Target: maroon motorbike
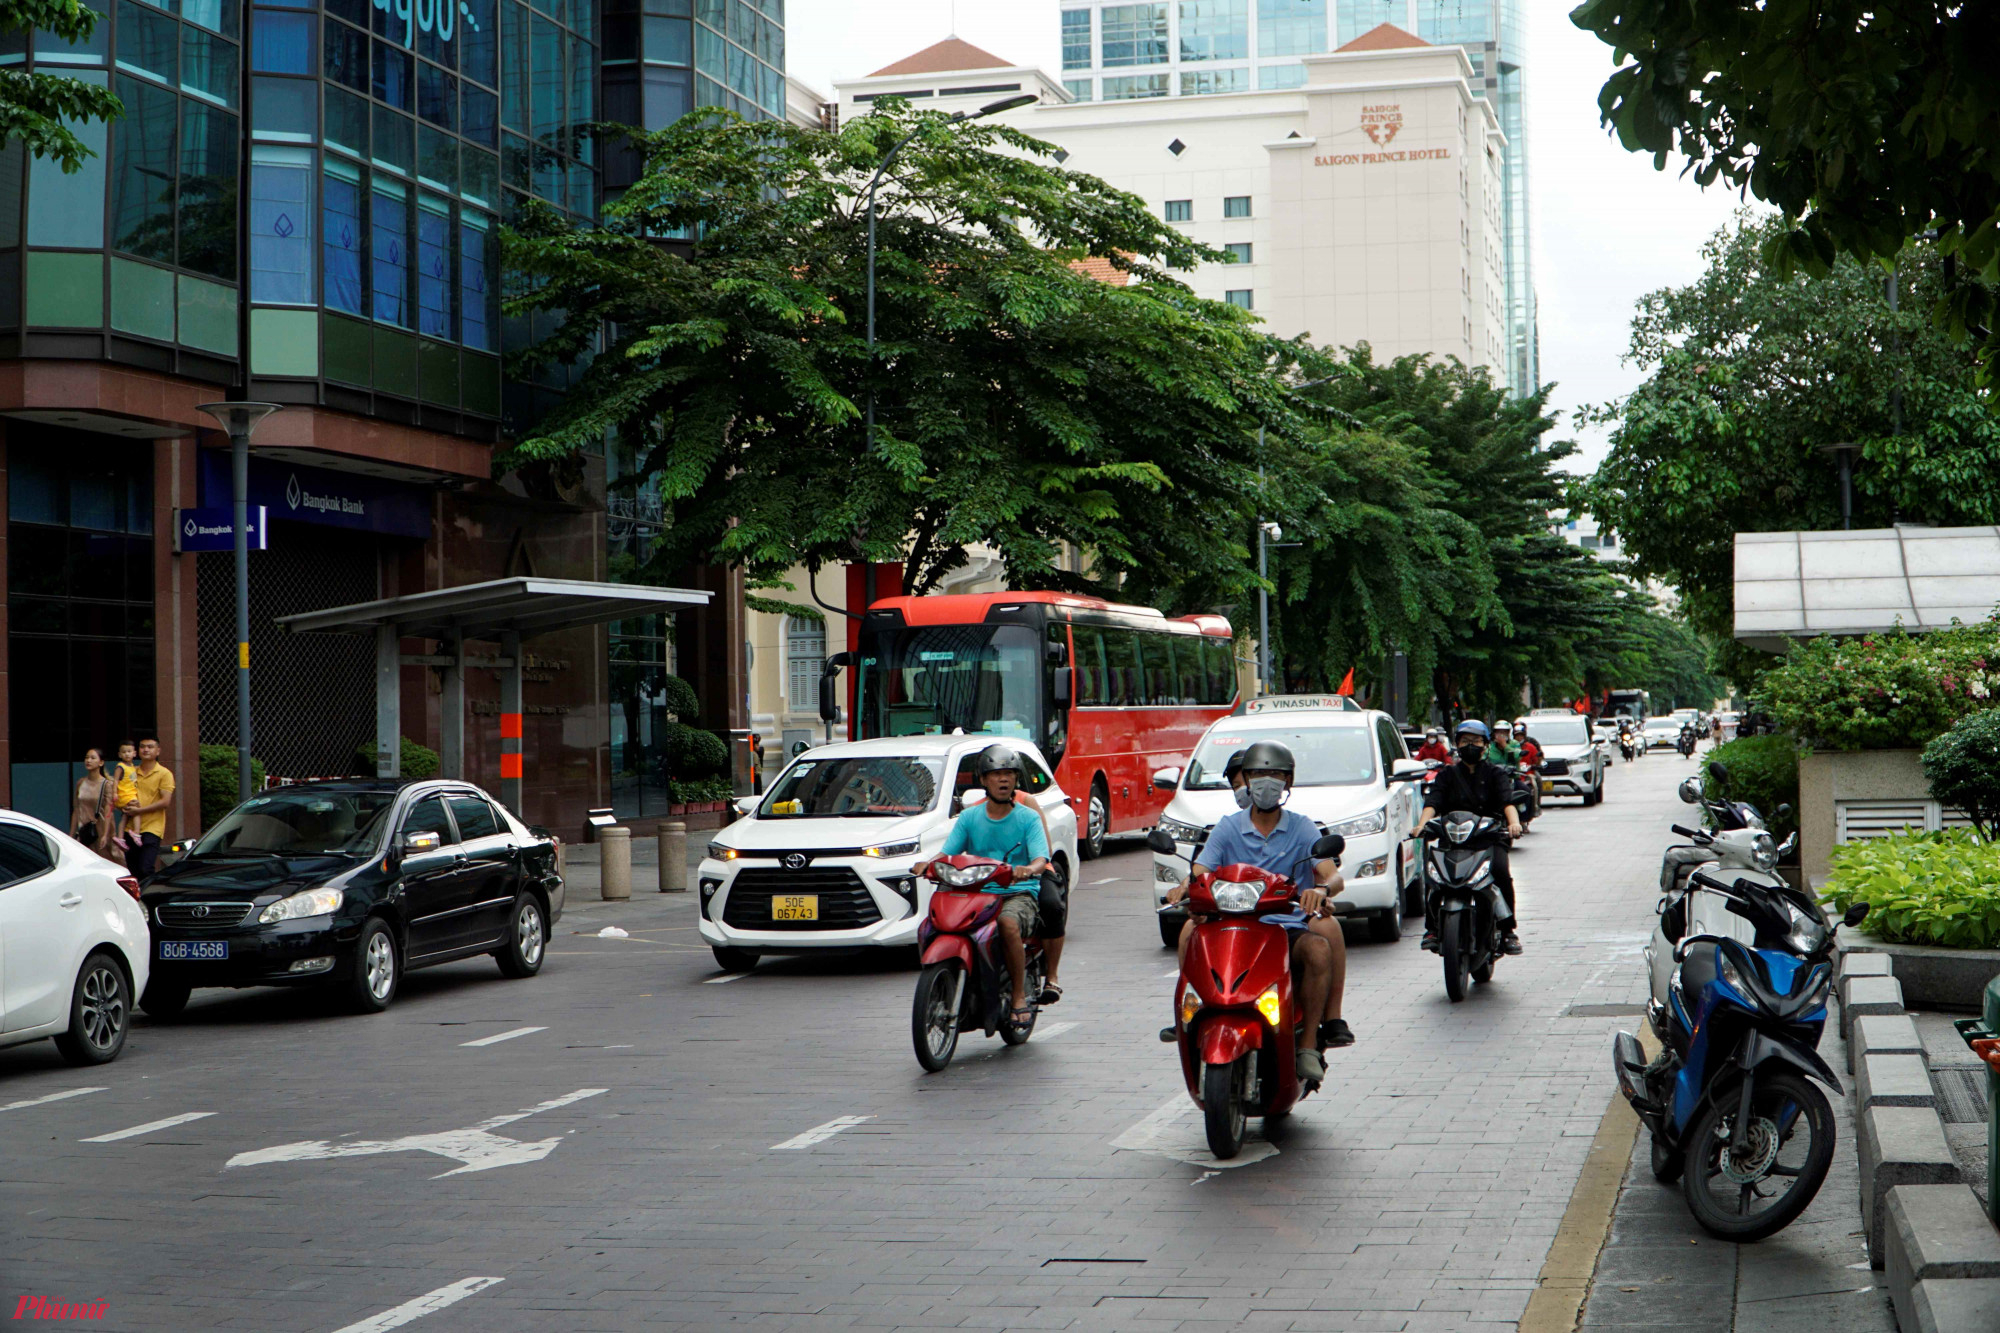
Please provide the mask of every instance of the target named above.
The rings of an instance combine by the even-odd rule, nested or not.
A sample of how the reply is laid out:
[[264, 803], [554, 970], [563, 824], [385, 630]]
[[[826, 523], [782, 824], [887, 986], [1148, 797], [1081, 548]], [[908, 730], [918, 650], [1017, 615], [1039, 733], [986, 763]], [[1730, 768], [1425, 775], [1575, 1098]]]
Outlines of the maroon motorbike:
[[1033, 1030], [1038, 1010], [1032, 1007], [1044, 986], [1044, 954], [1039, 938], [1026, 938], [1026, 992], [1032, 1006], [1027, 1020], [1017, 1023], [1011, 1019], [1010, 982], [997, 920], [1004, 896], [991, 890], [1009, 888], [1016, 880], [1013, 866], [968, 854], [934, 859], [923, 868], [923, 876], [935, 885], [927, 915], [917, 929], [922, 961], [912, 1010], [912, 1035], [916, 1056], [925, 1070], [938, 1073], [950, 1064], [961, 1032], [978, 1029], [990, 1037], [997, 1032], [1010, 1047], [1026, 1043]]

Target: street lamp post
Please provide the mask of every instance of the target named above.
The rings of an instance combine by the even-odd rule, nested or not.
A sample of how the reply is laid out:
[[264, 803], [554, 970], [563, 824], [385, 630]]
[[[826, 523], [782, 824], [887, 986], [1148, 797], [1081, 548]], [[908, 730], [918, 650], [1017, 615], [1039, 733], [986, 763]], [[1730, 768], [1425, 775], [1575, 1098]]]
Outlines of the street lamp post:
[[230, 436], [232, 451], [232, 494], [236, 612], [238, 745], [239, 755], [239, 802], [252, 795], [251, 724], [249, 639], [247, 500], [249, 440], [257, 425], [268, 415], [281, 409], [283, 405], [256, 401], [232, 401], [201, 404], [197, 408], [220, 423]]
[[[866, 442], [872, 453], [875, 433], [874, 355], [876, 342], [876, 323], [877, 189], [887, 170], [900, 153], [925, 127], [919, 126], [892, 147], [869, 182], [867, 193], [866, 293], [866, 344], [868, 351], [869, 384], [866, 401]], [[975, 111], [956, 111], [947, 118], [948, 124], [977, 119], [1038, 102], [1037, 95], [1023, 94], [986, 104]], [[875, 599], [875, 564], [870, 560], [864, 566], [864, 608]]]
[[[1258, 554], [1260, 585], [1258, 592], [1259, 606], [1258, 686], [1265, 694], [1271, 691], [1270, 666], [1269, 602], [1267, 568], [1267, 548], [1270, 543], [1280, 541], [1283, 533], [1278, 524], [1264, 520], [1260, 515], [1258, 531]], [[1343, 377], [1331, 376], [1288, 387], [1296, 391], [1317, 387]], [[1262, 457], [1266, 441], [1266, 427], [1260, 423], [1258, 449], [1260, 460], [1260, 489], [1264, 473]]]
[[1843, 530], [1850, 530], [1852, 505], [1851, 490], [1853, 459], [1862, 451], [1859, 443], [1843, 442], [1820, 446], [1818, 451], [1835, 457], [1838, 466], [1840, 489], [1840, 504]]

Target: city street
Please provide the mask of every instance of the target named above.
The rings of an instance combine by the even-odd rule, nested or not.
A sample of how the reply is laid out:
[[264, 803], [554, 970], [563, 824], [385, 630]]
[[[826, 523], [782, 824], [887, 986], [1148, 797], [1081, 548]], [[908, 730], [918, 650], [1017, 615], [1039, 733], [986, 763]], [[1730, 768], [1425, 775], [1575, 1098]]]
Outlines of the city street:
[[[925, 1076], [910, 1052], [911, 973], [901, 959], [766, 960], [751, 975], [720, 974], [693, 931], [693, 898], [640, 892], [629, 905], [572, 900], [538, 979], [505, 982], [487, 959], [415, 974], [384, 1016], [336, 1015], [305, 994], [206, 991], [174, 1025], [138, 1020], [123, 1058], [96, 1071], [65, 1069], [47, 1043], [0, 1052], [6, 1292], [105, 1304], [102, 1327], [134, 1330], [391, 1328], [414, 1318], [422, 1330], [803, 1327], [1448, 1329], [1521, 1320], [1613, 1095], [1607, 1034], [1635, 1024], [1659, 858], [1689, 764], [1669, 753], [1614, 767], [1603, 806], [1552, 805], [1516, 856], [1527, 951], [1456, 1007], [1412, 930], [1398, 945], [1351, 944], [1347, 1011], [1360, 1042], [1331, 1056], [1328, 1088], [1222, 1170], [1210, 1160], [1171, 1050], [1156, 1042], [1174, 975], [1151, 918], [1150, 857], [1131, 842], [1086, 867], [1074, 900], [1064, 999], [1021, 1049], [970, 1035], [947, 1072]], [[1808, 1219], [1852, 1213], [1851, 1143], [1843, 1138], [1837, 1174]]]

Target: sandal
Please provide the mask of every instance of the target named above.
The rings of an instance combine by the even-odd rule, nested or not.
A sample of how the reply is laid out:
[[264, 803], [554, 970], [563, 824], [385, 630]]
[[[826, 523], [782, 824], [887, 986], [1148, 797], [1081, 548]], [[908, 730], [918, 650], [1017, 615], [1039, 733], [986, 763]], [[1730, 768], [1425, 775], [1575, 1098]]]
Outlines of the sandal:
[[1063, 987], [1054, 983], [1047, 983], [1037, 1000], [1037, 1004], [1045, 1006], [1059, 1002], [1063, 994]]
[[1033, 1020], [1036, 1012], [1035, 1007], [1031, 1004], [1012, 1008], [1009, 1015], [1009, 1022], [1016, 1027], [1020, 1027]]

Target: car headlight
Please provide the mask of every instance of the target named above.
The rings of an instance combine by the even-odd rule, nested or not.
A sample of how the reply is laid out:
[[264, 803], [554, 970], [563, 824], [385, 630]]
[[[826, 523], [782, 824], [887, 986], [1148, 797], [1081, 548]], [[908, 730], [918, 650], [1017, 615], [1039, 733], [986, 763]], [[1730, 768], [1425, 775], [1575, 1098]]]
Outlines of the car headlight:
[[292, 895], [267, 906], [257, 919], [261, 925], [330, 914], [340, 908], [344, 900], [343, 890], [335, 888], [317, 888]]
[[1262, 895], [1262, 884], [1227, 882], [1215, 882], [1212, 888], [1212, 895], [1218, 910], [1227, 913], [1246, 913], [1254, 911]]
[[1347, 838], [1382, 832], [1386, 826], [1386, 806], [1359, 817], [1325, 826], [1325, 834], [1337, 834]]
[[1760, 872], [1771, 873], [1778, 863], [1778, 854], [1775, 842], [1769, 833], [1760, 831], [1755, 836], [1752, 847], [1752, 862]]
[[1385, 873], [1388, 863], [1387, 856], [1376, 858], [1361, 864], [1355, 871], [1355, 878], [1371, 878]]
[[864, 847], [861, 854], [867, 857], [882, 858], [914, 854], [919, 850], [919, 844], [916, 840], [894, 844]]
[[1207, 829], [1167, 817], [1163, 817], [1156, 823], [1156, 828], [1168, 834], [1177, 842], [1199, 844], [1207, 838]]
[[718, 842], [711, 841], [706, 848], [708, 858], [725, 861], [732, 861], [739, 858], [740, 853], [737, 849], [726, 846]]
[[1180, 882], [1182, 877], [1181, 872], [1176, 866], [1162, 862], [1156, 861], [1154, 865], [1156, 883], [1163, 883], [1172, 884]]
[[1809, 955], [1823, 947], [1827, 939], [1827, 931], [1824, 925], [1812, 915], [1801, 910], [1789, 901], [1785, 904], [1790, 926], [1784, 940], [1789, 950], [1799, 954]]

